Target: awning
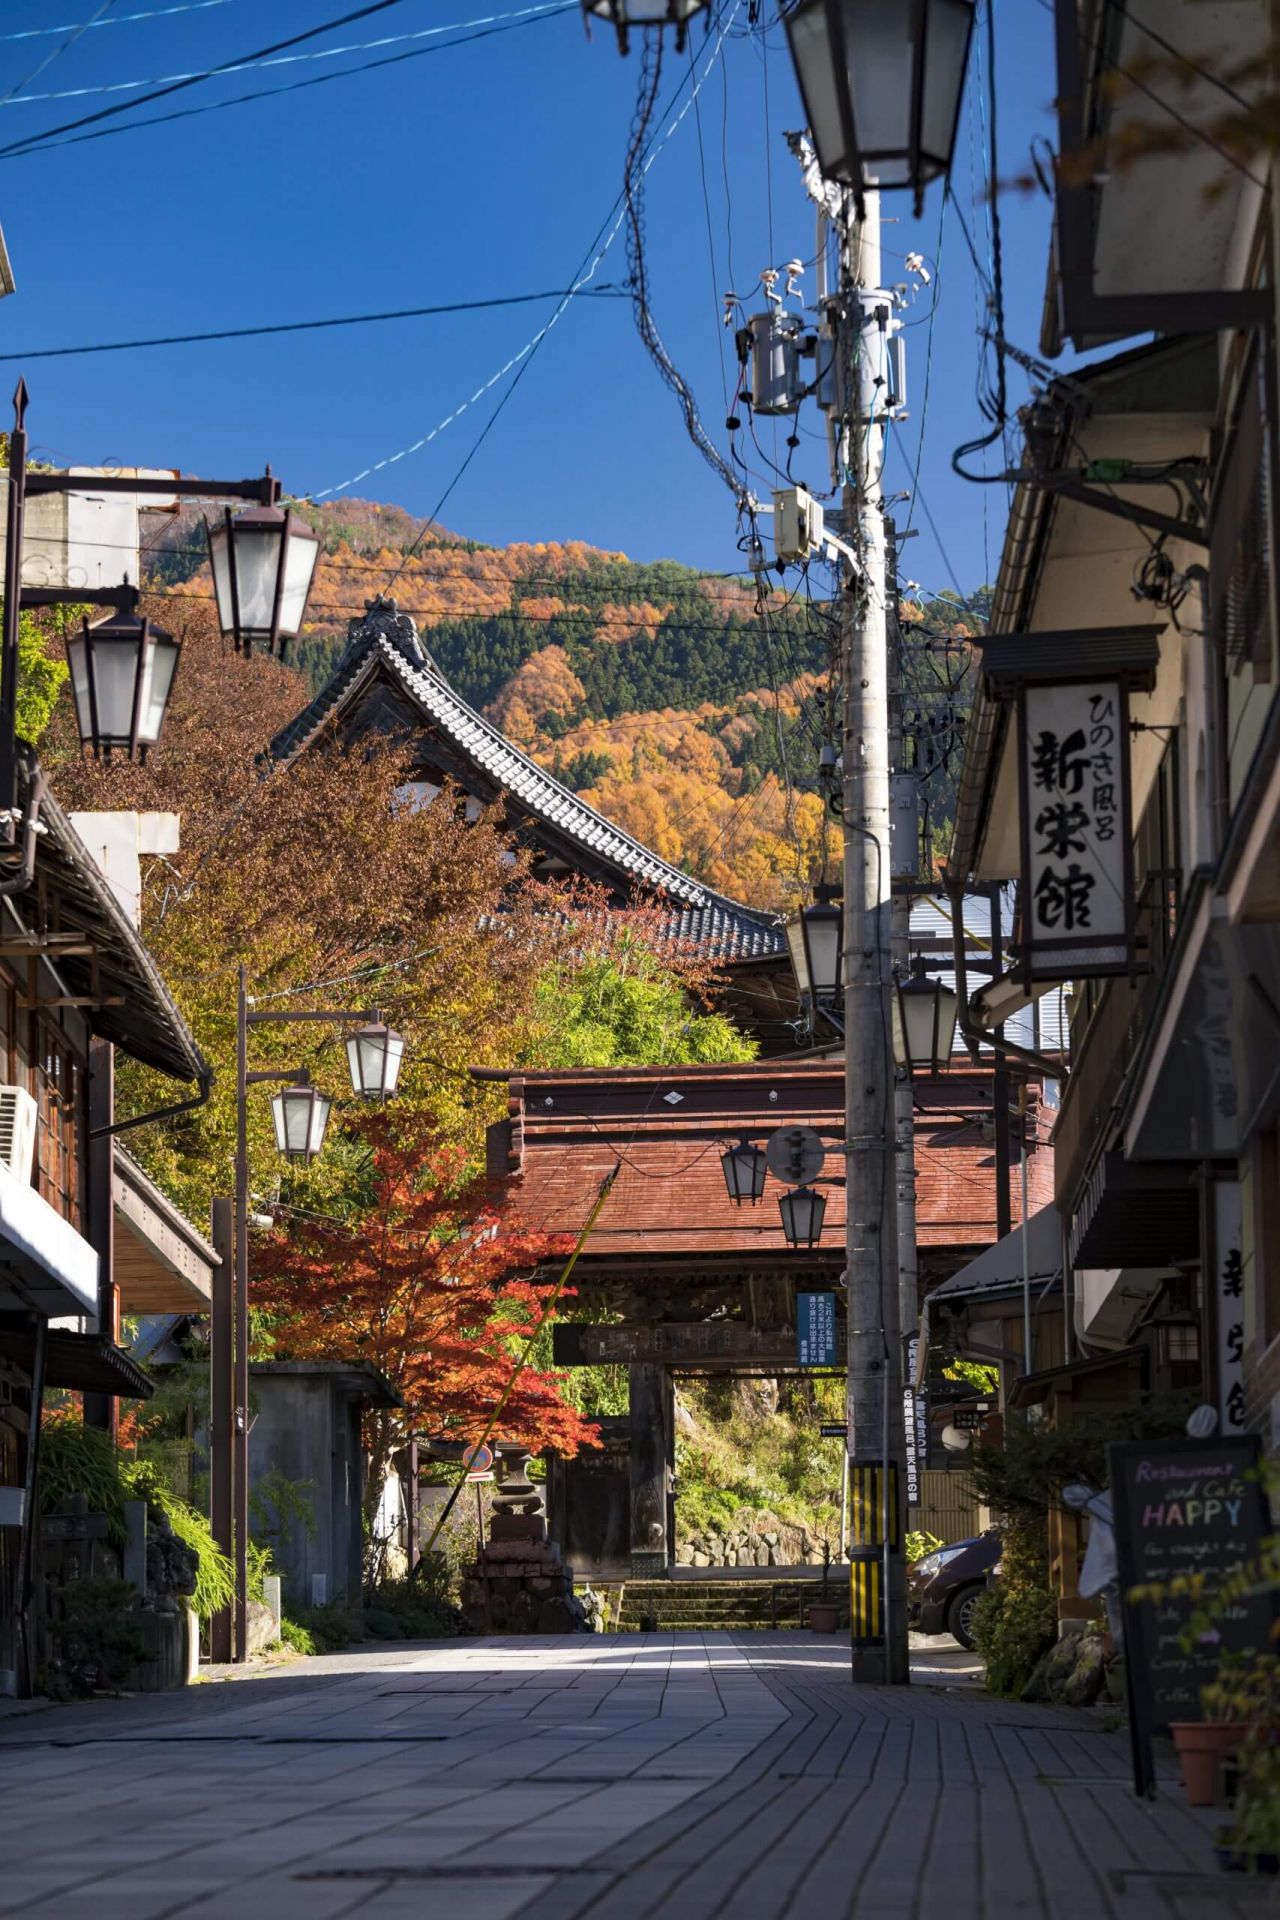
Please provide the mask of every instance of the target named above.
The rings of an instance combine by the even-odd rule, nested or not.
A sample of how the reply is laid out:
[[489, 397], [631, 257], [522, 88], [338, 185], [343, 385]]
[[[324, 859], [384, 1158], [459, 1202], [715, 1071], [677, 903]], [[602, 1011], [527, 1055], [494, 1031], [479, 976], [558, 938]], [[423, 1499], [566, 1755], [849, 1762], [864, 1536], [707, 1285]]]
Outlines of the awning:
[[1198, 1259], [1200, 1252], [1200, 1198], [1194, 1169], [1186, 1165], [1129, 1162], [1119, 1150], [1104, 1154], [1091, 1174], [1082, 1200], [1070, 1223], [1068, 1245], [1072, 1268], [1098, 1269], [1157, 1268]]
[[[986, 1295], [1021, 1289], [1024, 1281], [1023, 1232], [1020, 1226], [989, 1247], [926, 1296], [926, 1306], [938, 1300], [951, 1301], [974, 1295]], [[1027, 1225], [1027, 1270], [1032, 1287], [1045, 1292], [1047, 1283], [1062, 1281], [1062, 1219], [1054, 1206], [1047, 1206], [1030, 1215]]]
[[33, 1309], [52, 1318], [97, 1313], [99, 1258], [91, 1244], [34, 1189], [0, 1164], [0, 1310]]
[[[52, 1387], [99, 1393], [114, 1397], [148, 1399], [155, 1393], [155, 1384], [127, 1353], [114, 1345], [105, 1335], [76, 1333], [60, 1329], [50, 1329], [47, 1334], [45, 1385]], [[34, 1360], [34, 1333], [5, 1330], [0, 1331], [0, 1358], [11, 1361], [30, 1374]]]
[[169, 1200], [117, 1140], [113, 1157], [113, 1279], [120, 1292], [122, 1311], [140, 1315], [208, 1311], [214, 1275], [221, 1263], [216, 1250]]

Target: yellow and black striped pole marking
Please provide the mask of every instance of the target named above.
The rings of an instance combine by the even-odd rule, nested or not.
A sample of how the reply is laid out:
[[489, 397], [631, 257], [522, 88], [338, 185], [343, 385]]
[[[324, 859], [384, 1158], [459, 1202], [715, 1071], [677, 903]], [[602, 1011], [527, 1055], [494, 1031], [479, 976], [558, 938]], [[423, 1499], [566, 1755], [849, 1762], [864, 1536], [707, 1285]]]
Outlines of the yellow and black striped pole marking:
[[[881, 1462], [850, 1462], [850, 1609], [851, 1637], [855, 1646], [884, 1643], [884, 1570], [883, 1559], [884, 1469]], [[891, 1465], [889, 1486], [890, 1548], [899, 1549], [896, 1468]]]

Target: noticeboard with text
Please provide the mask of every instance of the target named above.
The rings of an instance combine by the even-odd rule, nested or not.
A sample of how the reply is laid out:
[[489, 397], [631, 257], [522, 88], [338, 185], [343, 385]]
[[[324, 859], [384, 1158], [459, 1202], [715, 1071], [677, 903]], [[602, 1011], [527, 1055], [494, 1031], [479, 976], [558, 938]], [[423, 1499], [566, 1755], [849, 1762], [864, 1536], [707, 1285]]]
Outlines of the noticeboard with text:
[[836, 1316], [836, 1295], [832, 1292], [809, 1292], [797, 1294], [797, 1350], [799, 1366], [809, 1368], [832, 1368], [837, 1361]]
[[1020, 693], [1020, 815], [1024, 922], [1020, 970], [1025, 978], [1071, 979], [1127, 971], [1133, 966], [1127, 687], [1120, 680], [1063, 684], [1025, 684]]
[[[1201, 1720], [1200, 1689], [1215, 1678], [1222, 1653], [1261, 1651], [1268, 1647], [1275, 1614], [1273, 1595], [1264, 1590], [1245, 1592], [1214, 1611], [1211, 1630], [1197, 1635], [1191, 1629], [1192, 1615], [1227, 1578], [1257, 1561], [1268, 1522], [1259, 1468], [1260, 1448], [1256, 1435], [1226, 1435], [1208, 1439], [1181, 1438], [1112, 1445], [1110, 1452], [1116, 1552], [1124, 1616], [1126, 1671], [1136, 1793], [1155, 1791], [1151, 1739], [1174, 1722]], [[1199, 1598], [1175, 1588], [1192, 1579], [1198, 1584]]]

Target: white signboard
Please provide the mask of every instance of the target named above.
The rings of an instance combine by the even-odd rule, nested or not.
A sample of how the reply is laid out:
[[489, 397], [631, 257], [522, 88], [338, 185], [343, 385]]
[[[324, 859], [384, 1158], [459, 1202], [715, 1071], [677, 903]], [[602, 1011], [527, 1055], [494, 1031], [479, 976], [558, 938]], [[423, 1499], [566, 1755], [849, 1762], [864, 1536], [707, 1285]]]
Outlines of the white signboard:
[[[111, 589], [126, 580], [138, 587], [141, 574], [139, 512], [176, 510], [176, 498], [162, 494], [93, 491], [93, 481], [99, 474], [160, 479], [172, 477], [168, 470], [71, 468], [68, 472], [85, 480], [85, 491], [27, 495], [21, 584], [30, 588]], [[0, 568], [4, 562], [8, 477], [0, 472]]]
[[1126, 691], [1118, 681], [1047, 686], [1026, 684], [1020, 702], [1024, 931], [1024, 966], [1028, 977], [1063, 979], [1128, 970], [1131, 963], [1130, 851]]
[[1213, 1182], [1214, 1260], [1216, 1295], [1217, 1399], [1221, 1433], [1230, 1436], [1246, 1432], [1243, 1377], [1244, 1309], [1242, 1207], [1240, 1183], [1232, 1179]]

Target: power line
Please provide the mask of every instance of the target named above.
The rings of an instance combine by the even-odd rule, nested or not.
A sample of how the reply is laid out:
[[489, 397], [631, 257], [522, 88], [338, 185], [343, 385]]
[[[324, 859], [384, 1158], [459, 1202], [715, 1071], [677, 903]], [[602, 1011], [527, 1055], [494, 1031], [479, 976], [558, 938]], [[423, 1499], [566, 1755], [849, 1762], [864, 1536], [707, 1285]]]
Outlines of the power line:
[[69, 133], [169, 95], [252, 61], [262, 59], [400, 4], [404, 0], [366, 0], [366, 4], [342, 16], [208, 69], [205, 73], [168, 84], [137, 100], [98, 109], [93, 113], [52, 128], [0, 149], [0, 159], [22, 150], [52, 141], [54, 136]]
[[86, 22], [31, 28], [0, 34], [0, 42], [11, 42], [87, 29], [96, 27], [121, 25], [208, 9], [228, 3], [228, 0], [184, 0], [181, 4], [106, 18], [96, 17]]
[[[255, 59], [218, 70], [224, 74], [330, 59], [489, 26], [573, 10], [577, 0], [545, 0], [545, 3], [502, 14], [495, 14], [358, 43], [265, 59]], [[0, 105], [45, 102], [124, 92], [180, 81], [201, 80], [209, 76], [205, 69], [194, 73], [182, 73], [129, 81], [93, 85], [38, 95], [24, 94], [19, 100], [9, 96]], [[261, 93], [248, 98], [268, 97]], [[366, 71], [364, 66], [352, 72]]]
[[[0, 354], [0, 363], [76, 356], [257, 337], [496, 309], [564, 297], [562, 289], [536, 292], [373, 313], [285, 323], [276, 323], [132, 340], [20, 351]], [[627, 290], [610, 282], [585, 290], [595, 297], [626, 298]]]
[[67, 30], [68, 36], [54, 49], [23, 79], [16, 83], [0, 100], [0, 107], [16, 103], [16, 97], [23, 94], [23, 89], [44, 72], [75, 44], [90, 27], [98, 23], [110, 10], [115, 0], [102, 0], [95, 16], [89, 21]]

